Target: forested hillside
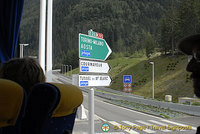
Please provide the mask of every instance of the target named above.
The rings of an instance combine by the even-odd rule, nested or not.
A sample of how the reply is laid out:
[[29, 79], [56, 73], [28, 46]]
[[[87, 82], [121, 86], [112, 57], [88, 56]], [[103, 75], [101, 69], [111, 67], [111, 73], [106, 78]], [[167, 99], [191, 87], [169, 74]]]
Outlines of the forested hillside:
[[[176, 44], [179, 39], [186, 35], [194, 33], [200, 32], [200, 0], [124, 0], [54, 0], [53, 11], [53, 66], [58, 68], [62, 64], [70, 64], [74, 67], [78, 67], [78, 34], [83, 33], [87, 34], [88, 30], [92, 29], [97, 32], [103, 33], [105, 39], [113, 51], [112, 58], [120, 53], [128, 56], [140, 50], [145, 50], [146, 56], [150, 57], [155, 51], [159, 51], [165, 54], [171, 53], [173, 54], [176, 49]], [[39, 18], [40, 0], [25, 0], [23, 17], [21, 25], [20, 42], [24, 43], [28, 43], [31, 45], [26, 48], [25, 55], [38, 55], [39, 33]]]

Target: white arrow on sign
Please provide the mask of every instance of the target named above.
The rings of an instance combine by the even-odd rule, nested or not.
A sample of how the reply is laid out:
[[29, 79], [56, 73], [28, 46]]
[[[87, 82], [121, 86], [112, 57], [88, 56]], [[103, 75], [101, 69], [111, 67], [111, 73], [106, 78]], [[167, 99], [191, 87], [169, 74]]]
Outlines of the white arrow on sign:
[[108, 73], [108, 72], [110, 69], [109, 65], [107, 64], [109, 63], [103, 62], [92, 61], [86, 60], [79, 60], [80, 64], [79, 62], [80, 67], [79, 70], [81, 72], [96, 73]]
[[79, 75], [79, 87], [89, 87], [104, 86], [109, 86], [111, 82], [111, 80], [110, 76], [106, 75]]

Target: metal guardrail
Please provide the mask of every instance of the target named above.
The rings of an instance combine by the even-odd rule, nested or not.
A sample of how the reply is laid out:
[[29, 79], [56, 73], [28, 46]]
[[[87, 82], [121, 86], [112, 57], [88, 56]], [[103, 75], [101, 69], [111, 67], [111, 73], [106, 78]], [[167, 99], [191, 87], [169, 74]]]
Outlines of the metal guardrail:
[[[107, 93], [103, 92], [95, 91], [95, 95], [106, 99], [113, 100], [126, 100], [132, 102], [148, 105], [149, 105], [166, 109], [168, 109], [179, 112], [185, 113], [191, 115], [200, 116], [200, 106], [196, 106], [180, 104], [176, 103], [160, 101], [145, 99], [142, 97], [135, 96], [130, 94], [121, 92], [121, 96], [116, 94], [120, 94], [120, 91], [115, 91], [113, 92], [114, 94]], [[83, 88], [81, 89], [86, 92], [87, 92], [87, 89]], [[109, 89], [110, 92], [113, 89]], [[109, 91], [107, 90], [106, 90], [107, 92]]]
[[[105, 91], [107, 91], [105, 92], [103, 92], [95, 91], [95, 95], [99, 96], [106, 99], [113, 100], [125, 100], [142, 104], [149, 105], [162, 108], [168, 109], [179, 112], [185, 113], [191, 115], [200, 116], [200, 106], [195, 106], [182, 104], [169, 102], [159, 101], [147, 99], [143, 98], [145, 97], [139, 96], [138, 96], [123, 92], [115, 90], [108, 88], [102, 87], [98, 87], [98, 89]], [[86, 88], [81, 88], [83, 91], [88, 92], [88, 89]], [[107, 92], [111, 92], [109, 93], [105, 93]], [[64, 82], [63, 80], [60, 81]], [[117, 95], [118, 94], [120, 95]]]

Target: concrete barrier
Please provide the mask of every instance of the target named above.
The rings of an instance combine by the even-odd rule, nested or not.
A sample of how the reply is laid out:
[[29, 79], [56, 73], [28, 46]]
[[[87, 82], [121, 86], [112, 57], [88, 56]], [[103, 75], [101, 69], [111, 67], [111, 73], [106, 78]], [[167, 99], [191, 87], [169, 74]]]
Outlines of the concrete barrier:
[[170, 95], [165, 95], [165, 101], [170, 102], [172, 102], [172, 96]]
[[86, 112], [85, 114], [85, 109], [83, 105], [82, 105], [78, 107], [77, 112], [76, 118], [82, 120], [87, 119]]

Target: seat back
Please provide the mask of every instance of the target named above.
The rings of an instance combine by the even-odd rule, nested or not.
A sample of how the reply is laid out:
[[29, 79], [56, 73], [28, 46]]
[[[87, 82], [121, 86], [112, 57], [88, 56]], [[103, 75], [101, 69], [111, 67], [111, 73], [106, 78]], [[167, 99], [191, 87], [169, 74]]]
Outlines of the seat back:
[[22, 120], [23, 119], [26, 102], [26, 93], [25, 93], [23, 88], [18, 84], [16, 82], [4, 79], [0, 79], [0, 133], [3, 134], [21, 134], [21, 130]]
[[23, 130], [23, 134], [63, 134], [65, 130], [71, 132], [73, 128], [76, 112], [77, 107], [82, 104], [83, 98], [81, 90], [74, 86], [65, 84], [53, 83], [41, 83], [34, 86], [28, 98], [26, 115], [25, 116], [25, 120]]
[[24, 120], [23, 125], [22, 134], [46, 134], [47, 132], [48, 125], [50, 121], [51, 116], [56, 106], [57, 106], [60, 94], [56, 88], [50, 84], [46, 83], [41, 83], [43, 84], [38, 84], [34, 85], [28, 97], [27, 102], [26, 111]]
[[48, 131], [48, 134], [64, 134], [64, 132], [72, 133], [76, 115], [77, 108], [82, 104], [83, 100], [83, 96], [81, 90], [77, 87], [72, 85], [66, 84], [54, 83], [50, 83], [53, 85], [59, 90], [60, 94], [60, 98], [59, 102], [57, 106], [53, 112], [50, 124]]

